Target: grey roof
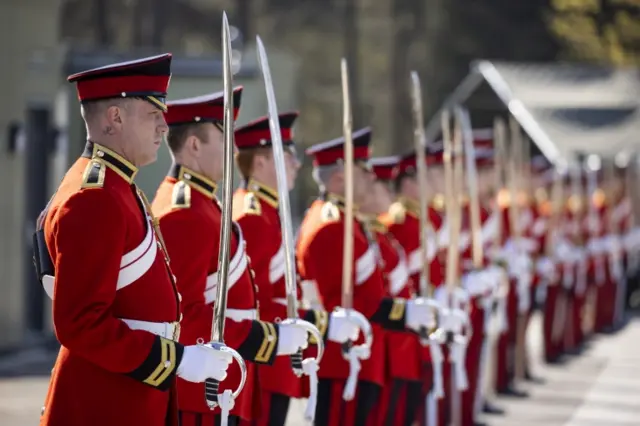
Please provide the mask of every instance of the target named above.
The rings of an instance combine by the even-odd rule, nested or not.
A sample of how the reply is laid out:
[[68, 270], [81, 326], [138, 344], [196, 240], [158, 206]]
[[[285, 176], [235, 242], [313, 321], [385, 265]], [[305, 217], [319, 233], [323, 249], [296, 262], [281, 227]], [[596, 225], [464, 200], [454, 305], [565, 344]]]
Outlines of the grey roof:
[[[474, 127], [485, 127], [491, 124], [494, 116], [508, 111], [515, 117], [540, 151], [556, 164], [565, 164], [575, 158], [577, 153], [592, 153], [607, 157], [611, 157], [622, 151], [634, 151], [640, 149], [640, 68], [617, 68], [571, 64], [527, 64], [480, 61], [473, 64], [469, 75], [445, 102], [443, 108], [459, 103], [465, 104], [471, 111]], [[427, 137], [433, 140], [440, 133], [438, 113], [427, 126]]]

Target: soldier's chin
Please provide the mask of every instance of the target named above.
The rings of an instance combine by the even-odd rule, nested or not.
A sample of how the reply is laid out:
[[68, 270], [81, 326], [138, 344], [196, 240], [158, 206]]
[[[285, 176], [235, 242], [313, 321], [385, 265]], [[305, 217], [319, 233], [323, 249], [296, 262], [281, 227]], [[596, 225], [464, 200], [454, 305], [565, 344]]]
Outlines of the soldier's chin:
[[144, 158], [138, 165], [138, 167], [143, 167], [150, 164], [154, 163], [157, 159], [157, 149], [152, 152], [148, 153]]

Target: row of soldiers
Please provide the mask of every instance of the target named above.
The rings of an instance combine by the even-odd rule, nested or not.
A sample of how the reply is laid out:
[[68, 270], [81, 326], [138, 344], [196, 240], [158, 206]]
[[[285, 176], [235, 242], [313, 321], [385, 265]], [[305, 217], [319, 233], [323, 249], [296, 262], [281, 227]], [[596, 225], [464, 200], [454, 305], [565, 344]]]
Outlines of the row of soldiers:
[[[206, 380], [220, 380], [220, 391], [237, 389], [243, 372], [226, 350], [203, 345], [209, 341], [219, 281], [218, 261], [222, 211], [215, 191], [223, 176], [223, 93], [167, 102], [171, 54], [91, 70], [69, 77], [76, 84], [89, 139], [84, 152], [70, 169], [41, 216], [34, 241], [37, 271], [52, 302], [54, 327], [61, 346], [42, 413], [40, 425], [212, 425], [216, 424], [284, 426], [292, 398], [308, 398], [315, 425], [477, 425], [479, 412], [498, 412], [490, 401], [494, 393], [525, 396], [515, 385], [514, 378], [530, 379], [524, 338], [536, 295], [544, 291], [544, 348], [548, 362], [580, 346], [589, 332], [614, 325], [624, 266], [636, 251], [630, 205], [617, 174], [599, 183], [597, 173], [565, 177], [541, 156], [500, 165], [504, 129], [473, 131], [472, 162], [478, 178], [451, 190], [451, 172], [460, 168], [452, 161], [447, 139], [426, 149], [427, 194], [421, 192], [417, 151], [398, 157], [371, 158], [371, 128], [354, 131], [352, 181], [345, 180], [345, 137], [307, 148], [320, 196], [306, 211], [295, 246], [299, 297], [304, 302], [297, 315], [316, 326], [327, 348], [319, 366], [300, 378], [291, 368], [291, 355], [314, 353], [317, 343], [306, 331], [287, 321], [286, 263], [274, 156], [268, 116], [235, 129], [236, 165], [245, 183], [233, 196], [233, 221], [224, 340], [246, 360], [246, 383], [238, 396], [211, 409], [204, 399]], [[345, 189], [351, 184], [356, 207], [353, 229], [353, 306], [342, 307]], [[154, 161], [165, 137], [174, 162], [151, 203], [133, 182], [139, 168]], [[297, 113], [279, 114], [288, 189], [293, 189], [300, 166], [292, 131]], [[366, 330], [353, 317], [364, 317], [373, 335], [372, 345], [355, 359], [344, 358], [344, 348]], [[421, 247], [419, 201], [428, 200], [428, 247]], [[576, 187], [596, 178], [592, 193], [580, 199]], [[240, 109], [242, 88], [233, 89], [234, 120]], [[432, 293], [420, 293], [425, 264]], [[479, 228], [473, 222], [473, 192], [479, 202]], [[452, 255], [460, 260], [453, 269], [447, 257]], [[444, 206], [459, 207], [457, 216]]]

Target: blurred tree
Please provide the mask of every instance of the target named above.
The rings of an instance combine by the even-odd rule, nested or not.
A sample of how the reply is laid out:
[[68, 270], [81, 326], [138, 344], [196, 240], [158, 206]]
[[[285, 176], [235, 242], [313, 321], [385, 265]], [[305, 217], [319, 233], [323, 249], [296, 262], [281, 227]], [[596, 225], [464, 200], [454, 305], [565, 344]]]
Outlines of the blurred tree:
[[552, 0], [553, 8], [549, 16], [549, 27], [563, 45], [562, 57], [569, 59], [620, 65], [640, 64], [640, 1], [634, 0]]
[[464, 0], [428, 0], [426, 14], [429, 57], [424, 63], [425, 99], [425, 112], [427, 117], [431, 116], [469, 71], [469, 63], [479, 59], [530, 62], [543, 62], [552, 61], [556, 58], [559, 48], [558, 42], [548, 29], [545, 20], [549, 11], [550, 0], [529, 0], [525, 1], [497, 0], [468, 1]]

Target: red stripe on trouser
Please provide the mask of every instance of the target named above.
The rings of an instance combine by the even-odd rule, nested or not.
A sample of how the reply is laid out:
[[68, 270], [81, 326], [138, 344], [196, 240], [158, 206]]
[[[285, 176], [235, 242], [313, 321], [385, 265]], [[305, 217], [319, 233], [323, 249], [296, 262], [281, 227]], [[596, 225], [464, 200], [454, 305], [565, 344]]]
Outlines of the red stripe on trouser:
[[461, 414], [462, 426], [473, 426], [474, 422], [474, 414], [475, 398], [477, 393], [480, 370], [480, 361], [483, 341], [484, 339], [484, 310], [478, 309], [473, 309], [470, 320], [474, 331], [469, 342], [466, 352], [465, 364], [469, 386], [467, 390], [461, 393]]
[[506, 389], [513, 378], [513, 357], [515, 352], [515, 348], [517, 327], [517, 318], [518, 314], [517, 309], [518, 301], [515, 282], [511, 279], [507, 301], [507, 315], [508, 329], [499, 336], [497, 348], [496, 383], [496, 387], [498, 391]]
[[557, 358], [561, 353], [561, 340], [557, 339], [554, 340], [553, 332], [555, 321], [557, 321], [556, 315], [558, 308], [558, 304], [563, 302], [559, 297], [560, 289], [560, 285], [552, 285], [547, 286], [543, 317], [543, 337], [545, 360], [551, 360]]

